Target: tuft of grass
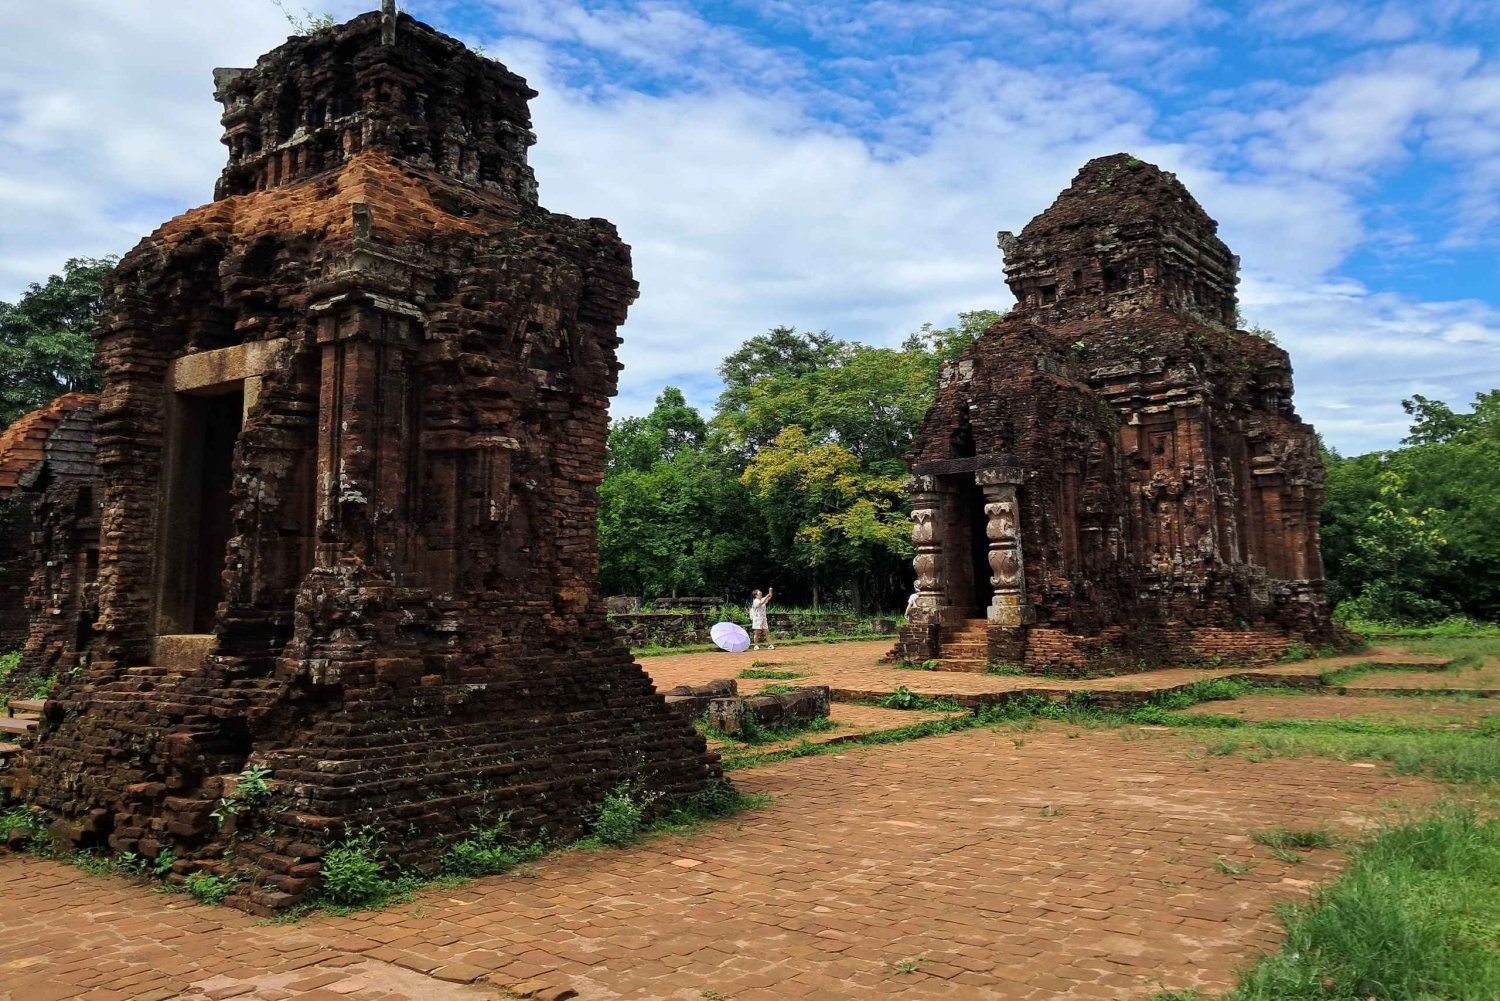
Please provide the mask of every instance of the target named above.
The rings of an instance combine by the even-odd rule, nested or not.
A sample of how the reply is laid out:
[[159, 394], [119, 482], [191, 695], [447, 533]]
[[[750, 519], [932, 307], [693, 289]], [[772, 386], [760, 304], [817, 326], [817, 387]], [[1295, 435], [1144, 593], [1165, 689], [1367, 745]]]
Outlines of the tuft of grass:
[[1335, 842], [1332, 834], [1326, 829], [1299, 829], [1280, 828], [1274, 829], [1253, 831], [1250, 836], [1254, 843], [1273, 848], [1310, 850], [1316, 848], [1331, 848]]
[[738, 678], [743, 679], [790, 680], [802, 677], [802, 673], [786, 670], [765, 669], [754, 667], [739, 671]]
[[1227, 875], [1236, 876], [1247, 874], [1255, 868], [1254, 863], [1237, 863], [1221, 855], [1216, 858], [1210, 867], [1216, 872]]
[[1357, 848], [1344, 875], [1305, 904], [1282, 908], [1287, 941], [1280, 952], [1260, 959], [1224, 1001], [1365, 1001], [1370, 998], [1412, 1001], [1500, 997], [1500, 867], [1500, 819], [1480, 820], [1473, 810], [1449, 806], [1425, 818], [1384, 829]]

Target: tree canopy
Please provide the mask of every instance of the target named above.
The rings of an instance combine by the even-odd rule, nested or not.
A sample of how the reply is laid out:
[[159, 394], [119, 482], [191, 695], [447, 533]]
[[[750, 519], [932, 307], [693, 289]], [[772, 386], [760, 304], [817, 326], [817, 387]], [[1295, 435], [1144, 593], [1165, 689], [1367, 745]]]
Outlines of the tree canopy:
[[66, 261], [63, 274], [50, 276], [44, 284], [32, 283], [15, 304], [0, 301], [0, 427], [70, 391], [96, 391], [99, 385], [91, 334], [97, 325], [104, 280], [117, 262], [110, 258], [76, 258]]
[[1417, 396], [1402, 403], [1413, 422], [1401, 448], [1347, 458], [1325, 451], [1329, 487], [1322, 517], [1324, 554], [1333, 599], [1352, 603], [1345, 614], [1391, 621], [1426, 621], [1454, 612], [1487, 621], [1500, 619], [1500, 423], [1500, 389], [1477, 395], [1471, 412], [1456, 412], [1446, 403]]

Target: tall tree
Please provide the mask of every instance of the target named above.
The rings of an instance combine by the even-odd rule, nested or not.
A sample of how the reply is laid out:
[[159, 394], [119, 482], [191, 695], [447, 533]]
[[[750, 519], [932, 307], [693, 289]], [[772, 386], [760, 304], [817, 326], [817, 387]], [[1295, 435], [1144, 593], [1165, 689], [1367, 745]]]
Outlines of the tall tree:
[[824, 580], [848, 585], [849, 597], [858, 612], [871, 575], [892, 569], [911, 556], [910, 530], [903, 509], [905, 498], [901, 478], [865, 471], [858, 456], [837, 442], [814, 443], [802, 428], [790, 425], [752, 459], [741, 479], [750, 490], [765, 519], [774, 544], [786, 560], [803, 564]]
[[1403, 477], [1390, 469], [1380, 472], [1379, 498], [1370, 506], [1369, 517], [1356, 535], [1349, 563], [1361, 581], [1359, 594], [1342, 607], [1353, 617], [1400, 624], [1420, 624], [1440, 618], [1452, 609], [1442, 601], [1431, 596], [1433, 579], [1444, 569], [1444, 538], [1433, 525], [1434, 510], [1414, 510], [1405, 494]]
[[0, 425], [5, 425], [67, 391], [95, 391], [99, 386], [91, 334], [97, 325], [104, 281], [116, 262], [114, 257], [97, 259], [77, 258], [68, 260], [61, 275], [53, 275], [43, 284], [32, 283], [15, 304], [0, 302]]
[[660, 461], [669, 461], [684, 450], [702, 448], [707, 434], [707, 424], [697, 410], [688, 405], [682, 392], [675, 387], [666, 386], [656, 400], [653, 410], [644, 417], [623, 419], [611, 429], [608, 441], [608, 465], [611, 470], [628, 469], [647, 470]]

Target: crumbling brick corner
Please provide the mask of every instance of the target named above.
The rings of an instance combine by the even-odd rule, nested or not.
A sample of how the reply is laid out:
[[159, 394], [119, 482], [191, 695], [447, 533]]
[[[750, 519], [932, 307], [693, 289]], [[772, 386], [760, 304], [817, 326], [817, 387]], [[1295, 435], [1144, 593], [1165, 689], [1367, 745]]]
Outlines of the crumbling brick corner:
[[91, 394], [68, 393], [17, 420], [0, 435], [0, 498], [8, 531], [0, 543], [0, 652], [22, 649], [21, 664], [0, 682], [0, 690], [12, 695], [26, 695], [47, 679], [68, 677], [83, 667], [97, 609], [96, 583], [99, 543], [100, 483], [94, 452], [94, 424], [98, 399]]
[[[723, 780], [716, 758], [688, 722], [670, 710], [609, 625], [598, 590], [597, 509], [621, 321], [637, 293], [627, 248], [607, 221], [554, 215], [539, 206], [529, 165], [531, 91], [516, 74], [407, 16], [372, 14], [282, 45], [250, 68], [214, 72], [230, 159], [211, 203], [168, 222], [126, 256], [113, 276], [97, 338], [104, 385], [95, 433], [103, 491], [96, 636], [84, 676], [58, 690], [16, 785], [49, 814], [56, 841], [174, 859], [174, 880], [201, 869], [240, 879], [230, 903], [262, 913], [288, 906], [314, 892], [327, 846], [355, 830], [373, 833], [390, 864], [428, 873], [472, 825], [504, 816], [517, 838], [582, 834], [606, 793], [625, 783], [665, 810]], [[271, 795], [250, 805], [237, 798], [238, 775], [263, 768]]]
[[1324, 477], [1313, 431], [1293, 411], [1290, 357], [1274, 343], [1236, 327], [1237, 260], [1217, 236], [1215, 224], [1174, 176], [1124, 153], [1090, 161], [1052, 206], [1018, 235], [999, 234], [1015, 308], [941, 372], [939, 393], [908, 455], [918, 602], [892, 656], [976, 671], [996, 661], [1040, 672], [1124, 671], [1168, 663], [1243, 662], [1275, 658], [1297, 643], [1314, 646], [1340, 641], [1327, 612], [1318, 531]]

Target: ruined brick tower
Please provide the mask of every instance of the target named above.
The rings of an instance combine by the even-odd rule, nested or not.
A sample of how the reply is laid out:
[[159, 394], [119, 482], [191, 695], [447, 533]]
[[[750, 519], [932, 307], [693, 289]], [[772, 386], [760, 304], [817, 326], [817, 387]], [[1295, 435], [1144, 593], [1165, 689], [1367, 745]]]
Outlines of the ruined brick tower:
[[1174, 175], [1122, 154], [1090, 161], [1053, 205], [1016, 235], [999, 234], [1015, 308], [943, 371], [936, 401], [908, 453], [918, 605], [897, 649], [902, 658], [944, 660], [950, 668], [982, 670], [987, 661], [1020, 664], [1032, 671], [1122, 670], [1168, 662], [1244, 661], [1277, 656], [1293, 644], [1331, 641], [1317, 527], [1324, 480], [1313, 430], [1294, 414], [1289, 355], [1264, 338], [1236, 329], [1237, 260], [1216, 235], [1217, 226]]
[[[350, 829], [376, 829], [395, 863], [426, 866], [474, 821], [507, 812], [516, 833], [577, 834], [609, 790], [626, 781], [662, 806], [703, 790], [720, 775], [701, 738], [666, 706], [607, 622], [597, 583], [597, 487], [603, 476], [608, 398], [616, 392], [618, 328], [636, 294], [628, 248], [604, 219], [577, 220], [541, 209], [529, 164], [531, 91], [520, 77], [405, 15], [375, 13], [282, 45], [250, 68], [214, 72], [230, 156], [212, 203], [170, 221], [128, 254], [114, 274], [97, 340], [104, 383], [96, 432], [103, 493], [97, 628], [88, 669], [50, 702], [18, 789], [53, 817], [55, 838], [154, 856], [170, 848], [179, 874], [234, 865], [246, 879], [231, 901], [256, 911], [290, 905], [314, 884], [323, 847]], [[248, 766], [270, 770], [270, 802], [221, 823], [210, 814]]]

